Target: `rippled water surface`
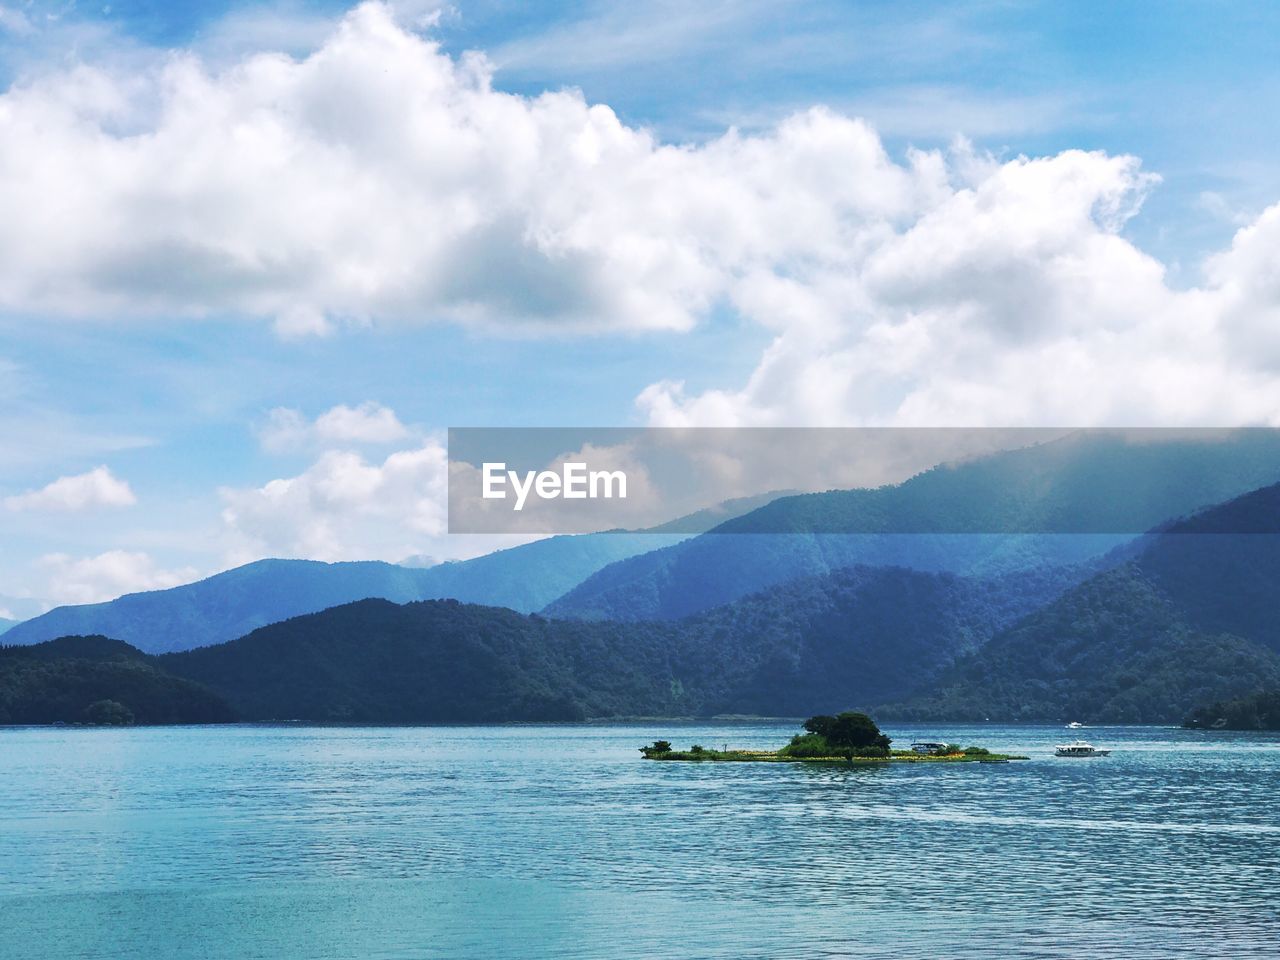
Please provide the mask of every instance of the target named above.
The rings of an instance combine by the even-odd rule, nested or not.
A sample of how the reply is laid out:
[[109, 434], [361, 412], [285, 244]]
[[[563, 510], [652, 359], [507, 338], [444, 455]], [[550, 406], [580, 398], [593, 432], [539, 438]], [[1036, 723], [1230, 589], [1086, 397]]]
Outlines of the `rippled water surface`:
[[1280, 957], [1280, 737], [1149, 728], [1090, 728], [1086, 737], [1117, 752], [1102, 760], [1054, 760], [1051, 747], [1075, 734], [1049, 727], [892, 727], [887, 730], [899, 743], [923, 736], [1030, 755], [1028, 763], [845, 769], [796, 765], [650, 763], [635, 748], [658, 737], [710, 746], [772, 747], [796, 730], [794, 724], [349, 728], [258, 726], [131, 729], [0, 728], [0, 957], [612, 958], [617, 957], [1128, 957]]

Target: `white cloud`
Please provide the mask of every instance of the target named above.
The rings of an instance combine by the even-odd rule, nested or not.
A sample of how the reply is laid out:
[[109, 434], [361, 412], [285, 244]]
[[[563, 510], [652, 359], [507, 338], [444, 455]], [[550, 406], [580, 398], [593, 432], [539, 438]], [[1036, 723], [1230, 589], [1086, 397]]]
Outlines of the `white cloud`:
[[23, 494], [6, 497], [3, 502], [9, 510], [21, 511], [73, 512], [96, 507], [121, 507], [134, 505], [137, 501], [128, 483], [114, 476], [106, 466], [100, 466], [84, 474], [59, 478], [41, 489]]
[[571, 90], [527, 98], [495, 91], [488, 63], [477, 54], [454, 59], [398, 24], [391, 8], [368, 2], [347, 15], [317, 50], [303, 59], [260, 53], [223, 68], [185, 52], [145, 71], [88, 65], [48, 72], [0, 96], [0, 307], [57, 316], [182, 317], [247, 313], [272, 320], [283, 337], [324, 334], [339, 324], [410, 323], [444, 319], [504, 330], [687, 330], [722, 303], [773, 333], [773, 341], [744, 381], [691, 392], [678, 383], [656, 382], [637, 401], [650, 422], [661, 424], [1040, 424], [1280, 422], [1279, 206], [1265, 212], [1207, 264], [1199, 286], [1174, 288], [1162, 264], [1123, 235], [1153, 181], [1132, 157], [1078, 151], [998, 162], [964, 146], [891, 158], [871, 125], [823, 108], [798, 113], [757, 136], [733, 131], [699, 145], [668, 146]]
[[431, 439], [418, 448], [393, 453], [380, 463], [370, 462], [352, 451], [328, 451], [299, 476], [275, 479], [258, 488], [222, 490], [224, 522], [236, 540], [233, 561], [240, 562], [264, 556], [322, 559], [372, 559], [395, 560], [420, 552], [424, 541], [443, 535], [446, 524], [447, 467], [444, 446]]
[[744, 385], [689, 394], [680, 382], [653, 383], [637, 399], [650, 422], [663, 425], [832, 424], [981, 425], [1280, 424], [1280, 282], [1280, 205], [1238, 234], [1230, 250], [1208, 261], [1205, 286], [1180, 291], [1167, 285], [1164, 266], [1120, 233], [1153, 183], [1133, 158], [1075, 151], [997, 164], [972, 156], [962, 143], [947, 161], [948, 188], [921, 205], [902, 226], [828, 260], [803, 262], [786, 274], [768, 270], [743, 277], [733, 299], [743, 313], [778, 332]]
[[411, 434], [390, 408], [368, 401], [356, 407], [338, 405], [310, 421], [297, 409], [281, 407], [270, 410], [266, 422], [256, 429], [260, 444], [269, 452], [283, 452], [302, 449], [312, 445], [389, 444], [403, 440]]
[[285, 337], [323, 333], [335, 322], [450, 320], [490, 325], [685, 328], [714, 293], [716, 266], [703, 260], [698, 236], [680, 237], [680, 195], [660, 201], [659, 223], [631, 222], [638, 200], [685, 167], [692, 153], [658, 146], [646, 132], [625, 127], [607, 107], [589, 106], [573, 91], [525, 99], [493, 91], [487, 64], [477, 55], [452, 61], [433, 44], [399, 27], [387, 7], [370, 3], [353, 10], [321, 49], [302, 61], [262, 53], [218, 70], [191, 54], [175, 55], [146, 71], [83, 65], [12, 87], [0, 100], [0, 209], [0, 307], [74, 316], [198, 316], [228, 312], [271, 317]]
[[38, 566], [48, 571], [47, 597], [56, 604], [80, 604], [106, 601], [127, 593], [168, 588], [190, 582], [199, 576], [192, 567], [170, 570], [159, 568], [151, 557], [144, 553], [114, 550], [96, 556], [75, 558], [63, 553], [48, 554], [39, 559]]
[[378, 444], [393, 442], [404, 438], [409, 433], [391, 409], [371, 402], [367, 402], [355, 408], [344, 405], [336, 406], [318, 418], [314, 428], [317, 436], [326, 441], [341, 443], [349, 442]]

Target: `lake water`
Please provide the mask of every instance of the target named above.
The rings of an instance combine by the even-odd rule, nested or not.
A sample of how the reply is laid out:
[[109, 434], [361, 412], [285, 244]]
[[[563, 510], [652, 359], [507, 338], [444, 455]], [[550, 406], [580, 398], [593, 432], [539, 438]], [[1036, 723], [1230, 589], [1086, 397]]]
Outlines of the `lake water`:
[[783, 743], [794, 723], [386, 728], [255, 726], [130, 729], [0, 728], [0, 958], [615, 958], [1054, 957], [1280, 957], [1280, 737], [1149, 728], [1089, 728], [1086, 737], [1117, 752], [1104, 760], [1053, 759], [1051, 747], [1072, 734], [1052, 727], [887, 727], [899, 744], [924, 736], [1031, 755], [1027, 763], [843, 769], [830, 766], [643, 763], [636, 748], [660, 736], [686, 745], [770, 747]]

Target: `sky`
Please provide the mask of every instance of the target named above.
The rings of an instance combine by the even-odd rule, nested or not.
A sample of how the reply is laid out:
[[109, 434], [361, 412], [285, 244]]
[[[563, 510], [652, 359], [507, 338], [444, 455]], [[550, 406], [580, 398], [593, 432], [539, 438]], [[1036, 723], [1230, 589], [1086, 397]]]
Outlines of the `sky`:
[[95, 3], [0, 0], [0, 618], [185, 582], [265, 555], [341, 559], [469, 556], [504, 544], [501, 539], [444, 533], [445, 429], [458, 426], [817, 425], [1004, 426], [1212, 426], [1280, 423], [1280, 89], [1280, 8], [1246, 3], [508, 3]]

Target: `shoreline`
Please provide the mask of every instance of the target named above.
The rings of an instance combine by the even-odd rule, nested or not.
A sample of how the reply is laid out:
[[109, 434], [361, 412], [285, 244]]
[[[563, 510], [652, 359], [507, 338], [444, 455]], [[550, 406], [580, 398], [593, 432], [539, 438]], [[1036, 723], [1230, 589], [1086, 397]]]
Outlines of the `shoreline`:
[[881, 757], [852, 756], [802, 757], [788, 756], [778, 751], [736, 750], [722, 751], [705, 750], [701, 751], [668, 751], [664, 753], [646, 753], [641, 759], [659, 762], [726, 763], [812, 763], [830, 765], [889, 765], [897, 763], [913, 764], [966, 763], [1004, 763], [1031, 758], [1022, 755], [987, 753], [917, 754], [904, 751]]

